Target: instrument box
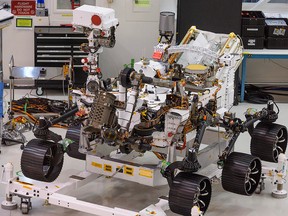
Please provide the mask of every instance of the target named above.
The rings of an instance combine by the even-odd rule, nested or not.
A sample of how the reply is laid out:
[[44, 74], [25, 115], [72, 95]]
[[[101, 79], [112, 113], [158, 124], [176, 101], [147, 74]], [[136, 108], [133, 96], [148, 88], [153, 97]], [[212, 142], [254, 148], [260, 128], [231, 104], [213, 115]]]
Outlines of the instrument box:
[[242, 25], [242, 36], [247, 37], [264, 37], [265, 33], [265, 25]]
[[243, 11], [241, 12], [242, 18], [242, 27], [241, 34], [243, 42], [243, 45], [245, 49], [263, 49], [264, 47], [265, 33], [265, 17], [262, 11]]
[[287, 19], [283, 18], [267, 18], [265, 21], [265, 33], [266, 37], [283, 37], [288, 38], [288, 24]]
[[264, 47], [264, 37], [242, 37], [243, 45], [245, 49], [263, 49]]
[[265, 25], [265, 16], [262, 11], [243, 11], [241, 12], [242, 18], [242, 25]]
[[282, 38], [268, 37], [267, 39], [266, 37], [265, 45], [267, 49], [288, 49], [288, 38]]

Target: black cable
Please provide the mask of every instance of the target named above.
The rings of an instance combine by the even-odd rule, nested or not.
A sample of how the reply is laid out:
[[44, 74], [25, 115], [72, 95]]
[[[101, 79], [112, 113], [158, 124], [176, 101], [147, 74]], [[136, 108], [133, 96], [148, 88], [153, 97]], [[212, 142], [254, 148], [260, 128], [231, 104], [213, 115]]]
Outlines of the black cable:
[[280, 110], [276, 102], [274, 100], [273, 102], [277, 109], [277, 116], [279, 114]]
[[[23, 111], [25, 111], [25, 108], [28, 113], [41, 113], [44, 111], [49, 112], [62, 113], [66, 110], [67, 106], [67, 103], [64, 101], [56, 100], [52, 100], [44, 98], [21, 98], [21, 99], [13, 101], [12, 106], [15, 106], [22, 107]], [[26, 104], [26, 109], [25, 107]]]
[[285, 93], [273, 92], [269, 91], [271, 92], [267, 91], [264, 91], [264, 93], [276, 95], [284, 96], [288, 96], [288, 92], [286, 95]]
[[270, 94], [262, 91], [260, 88], [253, 85], [247, 85], [246, 89], [245, 87], [245, 92], [244, 99], [249, 102], [251, 103], [260, 104], [265, 104], [269, 101], [271, 100], [274, 101], [274, 97]]
[[288, 91], [288, 87], [286, 86], [276, 86], [278, 87], [272, 86], [264, 86], [266, 87], [261, 87], [261, 90], [266, 90], [264, 91], [269, 90], [273, 90], [284, 91]]

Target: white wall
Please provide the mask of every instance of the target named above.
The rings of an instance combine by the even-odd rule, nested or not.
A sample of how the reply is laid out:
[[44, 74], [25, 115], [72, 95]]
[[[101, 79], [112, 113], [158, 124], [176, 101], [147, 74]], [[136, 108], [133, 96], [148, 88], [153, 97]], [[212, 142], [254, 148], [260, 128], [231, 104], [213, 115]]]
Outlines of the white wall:
[[165, 1], [161, 1], [160, 6], [160, 11], [170, 11], [175, 13], [176, 15], [177, 13], [177, 0], [163, 0]]
[[116, 76], [123, 67], [124, 64], [129, 64], [132, 57], [135, 61], [139, 61], [143, 57], [151, 57], [153, 53], [153, 46], [157, 44], [159, 25], [160, 0], [154, 0], [150, 1], [153, 3], [151, 10], [149, 8], [147, 11], [141, 12], [133, 11], [133, 5], [131, 0], [115, 0], [108, 6], [116, 10], [116, 16], [119, 20], [120, 24], [116, 31], [116, 44], [114, 48], [110, 49], [104, 49], [104, 52], [100, 56], [100, 66], [102, 70], [105, 77], [111, 77]]
[[[17, 22], [13, 19], [11, 25], [3, 29], [2, 36], [3, 48], [2, 46], [3, 56], [3, 67], [4, 81], [7, 82], [9, 75], [9, 67], [8, 65], [11, 57], [13, 54], [15, 61], [15, 66], [34, 66], [34, 29], [20, 29], [15, 27]], [[35, 17], [33, 17], [33, 23], [37, 25], [48, 25], [48, 18]]]

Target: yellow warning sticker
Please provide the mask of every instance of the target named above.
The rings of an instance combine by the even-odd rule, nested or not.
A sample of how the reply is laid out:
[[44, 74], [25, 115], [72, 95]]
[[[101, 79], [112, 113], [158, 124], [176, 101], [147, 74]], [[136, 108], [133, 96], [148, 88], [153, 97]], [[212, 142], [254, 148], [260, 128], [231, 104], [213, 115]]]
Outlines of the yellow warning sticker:
[[32, 188], [28, 186], [24, 185], [23, 188], [27, 189], [32, 190]]
[[134, 168], [126, 166], [124, 168], [124, 172], [125, 174], [133, 176], [134, 170]]
[[61, 14], [63, 18], [64, 17], [72, 17], [73, 16], [72, 12], [71, 14]]
[[153, 171], [151, 170], [149, 170], [141, 168], [139, 170], [139, 175], [145, 177], [149, 178], [153, 178]]
[[102, 169], [102, 164], [96, 162], [92, 162], [91, 165], [98, 168]]
[[23, 185], [28, 185], [33, 186], [33, 184], [21, 181], [17, 180], [17, 182]]
[[104, 171], [112, 172], [112, 166], [107, 164], [104, 164]]

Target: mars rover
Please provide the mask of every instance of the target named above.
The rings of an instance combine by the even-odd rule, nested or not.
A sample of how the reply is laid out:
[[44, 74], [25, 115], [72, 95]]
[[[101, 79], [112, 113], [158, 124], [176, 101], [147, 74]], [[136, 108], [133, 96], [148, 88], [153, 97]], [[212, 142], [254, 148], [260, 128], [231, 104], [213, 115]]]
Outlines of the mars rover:
[[[278, 162], [279, 153], [285, 153], [287, 144], [287, 127], [273, 123], [277, 120], [279, 110], [276, 104], [271, 101], [260, 112], [250, 108], [245, 114], [246, 119], [242, 120], [229, 111], [234, 102], [234, 80], [235, 72], [241, 63], [242, 57], [242, 48], [240, 39], [234, 34], [216, 34], [191, 27], [179, 45], [173, 47], [171, 43], [174, 32], [174, 13], [162, 12], [160, 20], [160, 39], [158, 45], [154, 47], [153, 59], [143, 59], [132, 67], [123, 69], [115, 79], [103, 80], [97, 57], [104, 47], [112, 48], [116, 42], [115, 33], [118, 23], [112, 9], [88, 6], [82, 6], [73, 11], [73, 25], [75, 30], [87, 34], [88, 44], [81, 44], [81, 49], [87, 51], [87, 58], [81, 60], [89, 74], [84, 91], [73, 90], [74, 106], [59, 118], [51, 119], [40, 118], [38, 126], [34, 130], [35, 139], [29, 141], [24, 148], [21, 159], [21, 168], [24, 175], [28, 178], [43, 182], [53, 182], [61, 172], [65, 153], [74, 158], [86, 161], [86, 171], [94, 173], [132, 181], [151, 186], [163, 185], [168, 182], [170, 189], [167, 203], [172, 211], [181, 215], [195, 215], [195, 207], [200, 214], [207, 211], [211, 197], [211, 182], [209, 178], [197, 173], [208, 159], [201, 162], [200, 154], [203, 137], [207, 130], [220, 127], [225, 135], [225, 144], [222, 148], [220, 154], [213, 154], [219, 169], [222, 169], [222, 185], [225, 190], [235, 193], [250, 196], [257, 189], [261, 179], [261, 160]], [[10, 183], [7, 195], [8, 202], [14, 194], [26, 198], [21, 207], [29, 212], [32, 193], [15, 192], [14, 188], [23, 186], [21, 182], [7, 174], [6, 178]], [[233, 151], [234, 145], [240, 134], [247, 131], [251, 136], [251, 155]], [[153, 215], [143, 211], [138, 212], [94, 206], [93, 213], [101, 215]], [[48, 195], [49, 202], [80, 210], [84, 209], [86, 204], [71, 200], [67, 203], [55, 190]], [[73, 119], [65, 139], [48, 129], [53, 125], [68, 118]], [[151, 154], [158, 158], [158, 163], [153, 165], [131, 163], [132, 159], [145, 156]], [[166, 215], [162, 205], [154, 205], [153, 210], [158, 215]], [[89, 178], [85, 175], [75, 179], [81, 181]], [[40, 186], [40, 197], [47, 199], [47, 195], [41, 195], [42, 190]], [[87, 208], [87, 212], [92, 213], [92, 208]], [[25, 185], [33, 189], [36, 185]]]

